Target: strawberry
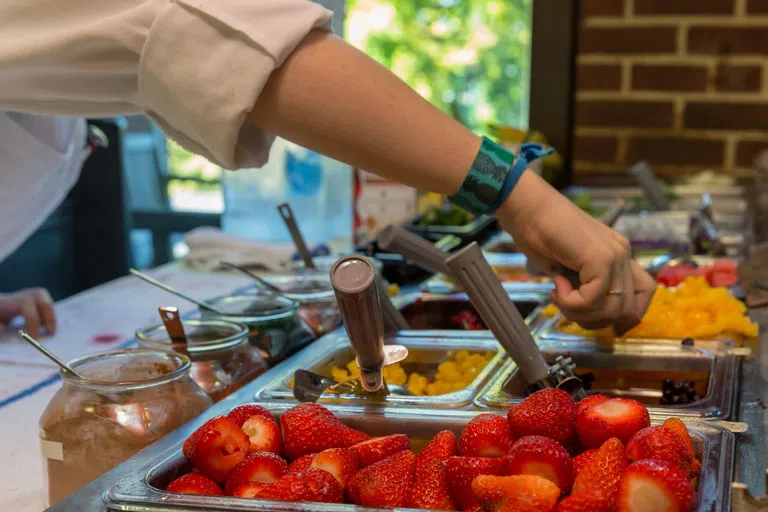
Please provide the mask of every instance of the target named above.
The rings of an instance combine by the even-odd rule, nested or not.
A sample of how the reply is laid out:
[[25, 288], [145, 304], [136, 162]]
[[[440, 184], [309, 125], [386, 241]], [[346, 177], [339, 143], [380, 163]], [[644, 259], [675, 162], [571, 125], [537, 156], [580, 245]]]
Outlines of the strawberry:
[[609, 500], [614, 499], [622, 473], [627, 466], [627, 460], [624, 447], [619, 439], [613, 438], [607, 441], [597, 450], [589, 463], [584, 466], [575, 478], [572, 489], [572, 495], [597, 490], [603, 491]]
[[583, 467], [584, 467], [590, 463], [597, 452], [597, 449], [591, 449], [583, 452], [577, 456], [572, 459], [573, 470], [573, 474], [574, 478], [579, 474]]
[[695, 502], [694, 492], [689, 478], [685, 470], [674, 464], [656, 460], [647, 459], [632, 463], [624, 472], [621, 478], [616, 502], [618, 512], [687, 512], [693, 509]]
[[231, 495], [237, 487], [245, 483], [254, 482], [265, 484], [271, 484], [275, 482], [288, 472], [288, 464], [279, 456], [270, 452], [251, 452], [246, 456], [245, 460], [234, 469], [230, 474], [226, 482], [225, 491], [227, 495]]
[[508, 419], [513, 435], [519, 438], [530, 435], [540, 435], [551, 438], [565, 446], [569, 445], [574, 435], [576, 419], [576, 406], [571, 397], [567, 392], [557, 389], [545, 389], [533, 393], [519, 404], [508, 411]]
[[325, 471], [318, 469], [311, 468], [304, 472], [305, 481], [316, 495], [315, 500], [320, 502], [331, 503], [344, 503], [344, 490], [333, 475]]
[[482, 475], [475, 478], [472, 483], [472, 489], [478, 501], [486, 511], [497, 512], [554, 512], [561, 490], [549, 480], [533, 475], [496, 476]]
[[258, 493], [270, 484], [266, 484], [255, 482], [249, 482], [238, 485], [232, 492], [231, 495], [235, 497], [251, 498], [255, 498]]
[[357, 457], [361, 468], [383, 460], [401, 451], [411, 449], [411, 443], [407, 436], [403, 434], [389, 435], [391, 436], [373, 438], [356, 444], [350, 448]]
[[317, 454], [307, 454], [300, 457], [288, 465], [289, 472], [301, 472], [305, 471], [309, 469], [314, 459]]
[[614, 507], [613, 503], [606, 495], [603, 491], [596, 490], [579, 493], [566, 498], [559, 503], [556, 512], [614, 512]]
[[612, 398], [583, 410], [578, 416], [576, 427], [579, 438], [586, 448], [597, 448], [610, 438], [616, 437], [623, 443], [627, 443], [636, 432], [650, 425], [649, 413], [643, 404], [634, 400], [622, 398]]
[[345, 448], [331, 448], [316, 455], [309, 467], [312, 468], [323, 470], [333, 475], [343, 489], [345, 489], [349, 480], [359, 469], [359, 462], [356, 455], [351, 449]]
[[417, 508], [427, 510], [455, 510], [455, 506], [448, 492], [448, 485], [445, 473], [445, 463], [435, 458], [433, 458], [416, 469], [414, 483], [413, 487], [406, 501], [405, 506], [409, 508]]
[[475, 504], [467, 508], [463, 509], [463, 512], [485, 512], [485, 509], [478, 503]]
[[495, 458], [465, 457], [455, 456], [449, 458], [446, 462], [446, 478], [448, 483], [450, 495], [457, 507], [463, 510], [478, 503], [472, 491], [472, 482], [478, 475], [504, 475], [505, 463], [503, 459]]
[[408, 449], [381, 461], [361, 469], [349, 480], [347, 488], [347, 497], [352, 503], [363, 506], [378, 507], [403, 507], [414, 482], [416, 459], [415, 454]]
[[487, 457], [494, 458], [503, 457], [513, 445], [514, 439], [510, 431], [509, 423], [501, 416], [485, 413], [477, 416], [468, 423], [459, 437], [458, 446], [459, 455], [467, 457]]
[[541, 436], [527, 436], [518, 440], [505, 458], [507, 475], [520, 475], [524, 474], [538, 476], [550, 480], [564, 492], [568, 490], [573, 480], [573, 469], [570, 455], [566, 449], [552, 439]]
[[317, 497], [314, 491], [307, 482], [303, 473], [288, 473], [275, 482], [267, 486], [256, 494], [256, 498], [269, 500], [290, 501], [315, 501]]
[[224, 482], [231, 471], [243, 461], [248, 451], [249, 443], [248, 437], [233, 420], [226, 417], [215, 417], [204, 424], [185, 440], [183, 447], [183, 452], [185, 456], [201, 473], [219, 483]]
[[579, 414], [584, 410], [588, 409], [597, 404], [604, 402], [610, 398], [606, 396], [601, 394], [593, 394], [582, 400], [577, 403], [577, 415]]
[[223, 491], [216, 482], [203, 475], [194, 473], [190, 473], [182, 476], [174, 480], [167, 486], [166, 491], [171, 493], [190, 494], [213, 496], [219, 496], [223, 495]]
[[694, 458], [696, 457], [695, 450], [686, 425], [679, 418], [669, 418], [664, 422], [662, 426], [676, 433], [683, 441], [687, 448], [688, 453]]
[[368, 435], [346, 426], [325, 407], [312, 403], [302, 403], [283, 413], [280, 420], [285, 455], [290, 461], [308, 453], [318, 453], [326, 449], [339, 447], [346, 448], [370, 438]]
[[264, 407], [254, 404], [248, 404], [246, 405], [239, 406], [231, 410], [227, 416], [241, 427], [249, 419], [254, 416], [260, 416], [265, 418], [274, 420], [274, 416]]
[[417, 466], [422, 466], [434, 458], [444, 462], [449, 458], [457, 455], [457, 443], [455, 434], [451, 431], [445, 430], [438, 433], [417, 455]]
[[257, 452], [271, 452], [279, 455], [282, 451], [282, 438], [279, 426], [274, 419], [256, 415], [245, 421], [241, 428], [248, 435], [250, 443], [249, 450]]
[[687, 471], [690, 477], [698, 476], [702, 465], [689, 450], [685, 443], [678, 434], [661, 426], [651, 426], [640, 431], [631, 439], [627, 446], [627, 456], [631, 462], [647, 459], [655, 459], [678, 465]]

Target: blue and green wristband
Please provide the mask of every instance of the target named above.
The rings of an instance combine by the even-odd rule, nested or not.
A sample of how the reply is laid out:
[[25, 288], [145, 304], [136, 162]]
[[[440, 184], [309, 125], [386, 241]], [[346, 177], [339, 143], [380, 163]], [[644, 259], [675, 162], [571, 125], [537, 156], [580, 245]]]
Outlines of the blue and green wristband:
[[449, 198], [452, 204], [460, 207], [477, 216], [493, 214], [500, 208], [512, 191], [529, 164], [539, 158], [547, 156], [555, 151], [551, 148], [546, 148], [540, 144], [526, 143], [521, 145], [520, 152], [516, 155], [487, 138], [483, 137], [480, 149], [465, 179], [457, 193]]

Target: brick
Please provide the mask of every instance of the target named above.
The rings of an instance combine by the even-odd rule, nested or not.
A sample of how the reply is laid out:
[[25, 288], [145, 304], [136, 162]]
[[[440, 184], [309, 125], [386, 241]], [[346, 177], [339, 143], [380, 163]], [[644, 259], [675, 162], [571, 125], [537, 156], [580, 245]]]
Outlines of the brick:
[[688, 52], [692, 54], [731, 55], [744, 55], [749, 54], [768, 55], [768, 27], [732, 27], [701, 26], [690, 28], [687, 41]]
[[755, 158], [762, 152], [768, 150], [768, 140], [761, 141], [749, 140], [738, 141], [736, 153], [736, 165], [740, 167], [753, 167]]
[[742, 131], [757, 130], [768, 131], [768, 104], [752, 103], [726, 103], [691, 101], [685, 106], [684, 123], [685, 128]]
[[619, 28], [605, 27], [586, 27], [581, 29], [579, 40], [579, 51], [583, 54], [649, 54], [672, 53], [676, 52], [677, 44], [677, 27], [623, 27]]
[[609, 17], [622, 16], [624, 12], [624, 0], [581, 0], [581, 15], [586, 18], [593, 17]]
[[734, 0], [635, 0], [634, 5], [634, 14], [639, 15], [701, 15], [714, 14], [731, 14], [735, 12]]
[[768, 0], [748, 0], [747, 5], [747, 14], [768, 14]]
[[716, 90], [724, 92], [757, 92], [761, 90], [762, 86], [762, 70], [761, 66], [755, 65], [728, 65], [722, 64], [717, 67], [715, 82], [715, 86]]
[[721, 140], [704, 139], [700, 138], [668, 137], [637, 137], [627, 140], [627, 162], [634, 162], [644, 160], [655, 165], [685, 165], [722, 166], [724, 162], [725, 142]]
[[647, 91], [705, 91], [708, 83], [708, 69], [702, 66], [668, 65], [635, 65], [632, 70], [632, 89]]
[[653, 128], [671, 128], [673, 124], [674, 107], [672, 102], [656, 101], [637, 101], [625, 100], [617, 101], [583, 100], [578, 102], [576, 109], [576, 126], [608, 127]]
[[620, 90], [621, 86], [622, 74], [621, 66], [617, 64], [613, 65], [593, 64], [580, 64], [577, 70], [577, 90], [584, 91], [591, 91], [600, 90], [607, 91], [611, 90], [616, 91]]
[[613, 163], [616, 159], [618, 142], [616, 138], [612, 137], [582, 136], [576, 136], [574, 140], [573, 159], [579, 161], [601, 163]]

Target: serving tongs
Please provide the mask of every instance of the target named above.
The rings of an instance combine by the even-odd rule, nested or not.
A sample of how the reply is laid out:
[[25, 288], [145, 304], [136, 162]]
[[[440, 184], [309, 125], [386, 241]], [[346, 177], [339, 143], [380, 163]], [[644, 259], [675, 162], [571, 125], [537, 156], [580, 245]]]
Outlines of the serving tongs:
[[640, 162], [629, 168], [629, 173], [643, 190], [650, 205], [655, 211], [669, 211], [671, 208], [670, 203], [663, 189], [659, 183], [654, 173], [647, 162]]
[[[384, 345], [384, 332], [380, 298], [375, 269], [367, 258], [357, 255], [351, 255], [339, 259], [330, 269], [330, 276], [345, 327], [356, 356], [356, 363], [360, 369], [360, 377], [339, 382], [306, 370], [297, 370], [294, 375], [294, 397], [300, 401], [316, 401], [323, 393], [327, 391], [379, 397], [388, 395], [396, 387], [387, 385], [383, 379], [382, 368], [404, 360], [408, 354], [407, 348], [401, 345]], [[406, 390], [398, 386], [396, 390], [397, 394], [407, 394]]]
[[558, 357], [553, 365], [548, 365], [538, 348], [523, 318], [510, 298], [485, 258], [477, 243], [475, 242], [456, 252], [446, 259], [446, 264], [461, 283], [471, 302], [485, 323], [505, 350], [517, 364], [530, 389], [560, 388], [566, 391], [577, 401], [586, 397], [583, 383], [574, 373], [575, 366], [570, 358]]

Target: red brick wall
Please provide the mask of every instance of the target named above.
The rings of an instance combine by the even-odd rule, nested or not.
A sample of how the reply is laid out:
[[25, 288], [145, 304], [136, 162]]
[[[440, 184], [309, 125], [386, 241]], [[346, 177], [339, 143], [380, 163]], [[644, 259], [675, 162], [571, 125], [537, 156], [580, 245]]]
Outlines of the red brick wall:
[[582, 17], [579, 38], [574, 145], [574, 177], [576, 182], [621, 181], [630, 165], [640, 160], [648, 160], [660, 176], [670, 178], [711, 168], [741, 177], [750, 176], [753, 157], [768, 145], [768, 0], [581, 0]]

